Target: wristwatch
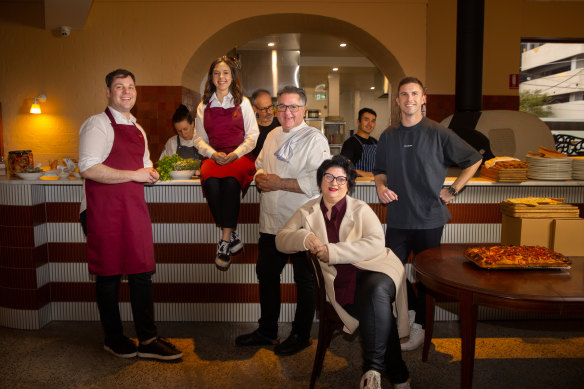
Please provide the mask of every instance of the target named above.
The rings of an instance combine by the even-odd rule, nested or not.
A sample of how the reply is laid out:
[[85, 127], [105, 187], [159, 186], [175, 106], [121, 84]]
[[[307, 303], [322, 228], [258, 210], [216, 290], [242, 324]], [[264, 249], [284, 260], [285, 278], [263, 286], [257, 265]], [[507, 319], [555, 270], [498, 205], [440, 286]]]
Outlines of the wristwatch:
[[453, 196], [456, 196], [458, 192], [457, 191], [454, 187], [450, 186], [448, 189], [449, 194]]

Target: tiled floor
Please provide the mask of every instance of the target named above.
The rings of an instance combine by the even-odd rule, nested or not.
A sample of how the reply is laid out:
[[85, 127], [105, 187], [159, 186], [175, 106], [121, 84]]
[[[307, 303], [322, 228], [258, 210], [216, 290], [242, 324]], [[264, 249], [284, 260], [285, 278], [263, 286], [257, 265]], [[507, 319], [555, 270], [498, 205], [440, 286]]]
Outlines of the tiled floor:
[[[102, 337], [99, 322], [53, 322], [37, 332], [0, 328], [0, 388], [273, 388], [308, 388], [316, 344], [294, 356], [276, 357], [270, 348], [240, 348], [233, 344], [234, 336], [255, 329], [255, 323], [160, 323], [160, 335], [169, 337], [184, 353], [184, 358], [179, 363], [162, 363], [136, 359], [127, 360], [116, 358], [102, 349]], [[504, 321], [479, 323], [473, 388], [560, 388], [565, 389], [580, 388], [584, 379], [584, 320], [555, 321]], [[458, 388], [460, 384], [460, 365], [459, 328], [457, 322], [437, 322], [435, 329], [435, 336], [428, 363], [421, 362], [421, 349], [403, 354], [412, 376], [412, 388]], [[361, 372], [361, 359], [358, 338], [350, 340], [341, 335], [335, 337], [325, 360], [324, 370], [317, 383], [317, 388], [358, 388]], [[280, 334], [284, 338], [288, 333], [290, 324], [282, 324]], [[127, 324], [127, 334], [133, 336], [132, 326]], [[383, 388], [392, 388], [384, 377]], [[316, 338], [318, 325], [314, 324], [313, 334]]]

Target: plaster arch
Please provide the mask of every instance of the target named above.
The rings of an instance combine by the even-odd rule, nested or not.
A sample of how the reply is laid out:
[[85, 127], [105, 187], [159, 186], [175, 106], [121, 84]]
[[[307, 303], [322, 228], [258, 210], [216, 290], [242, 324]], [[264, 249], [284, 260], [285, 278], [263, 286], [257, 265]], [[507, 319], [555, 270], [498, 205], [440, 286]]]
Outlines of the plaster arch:
[[269, 14], [242, 19], [226, 26], [219, 30], [208, 39], [193, 53], [182, 74], [181, 85], [195, 91], [199, 91], [201, 82], [206, 75], [210, 62], [214, 59], [223, 55], [235, 47], [262, 36], [273, 34], [296, 33], [307, 33], [333, 35], [352, 45], [371, 61], [389, 80], [393, 92], [399, 81], [405, 76], [405, 72], [396, 57], [383, 45], [366, 31], [350, 23], [339, 19], [317, 15], [289, 13], [283, 14]]

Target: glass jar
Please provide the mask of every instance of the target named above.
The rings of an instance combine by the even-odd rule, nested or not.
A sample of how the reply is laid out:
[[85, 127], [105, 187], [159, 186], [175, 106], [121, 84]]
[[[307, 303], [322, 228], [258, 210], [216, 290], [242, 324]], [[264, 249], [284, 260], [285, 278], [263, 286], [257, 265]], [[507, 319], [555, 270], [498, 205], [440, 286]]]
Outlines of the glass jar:
[[18, 150], [16, 151], [9, 151], [8, 156], [8, 172], [9, 176], [16, 176], [16, 172], [24, 172], [29, 165], [34, 166], [34, 161], [33, 154], [31, 150]]

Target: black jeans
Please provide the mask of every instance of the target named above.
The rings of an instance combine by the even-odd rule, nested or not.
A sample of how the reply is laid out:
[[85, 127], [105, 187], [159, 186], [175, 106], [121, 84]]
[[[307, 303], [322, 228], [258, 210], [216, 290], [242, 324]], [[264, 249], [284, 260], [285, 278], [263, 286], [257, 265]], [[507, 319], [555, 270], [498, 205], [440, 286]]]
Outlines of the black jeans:
[[409, 373], [406, 365], [402, 358], [400, 343], [396, 320], [392, 311], [392, 304], [395, 300], [396, 288], [392, 279], [384, 273], [366, 271], [362, 271], [357, 274], [355, 297], [355, 303], [344, 307], [350, 314], [358, 319], [362, 343], [363, 359], [363, 372], [370, 370], [385, 371], [393, 384], [406, 382], [409, 377]]
[[293, 266], [294, 278], [297, 288], [297, 306], [292, 327], [293, 332], [304, 338], [309, 338], [315, 311], [315, 295], [313, 279], [305, 252], [301, 252], [290, 255], [277, 251], [275, 243], [275, 235], [260, 233], [258, 245], [259, 254], [256, 268], [259, 284], [261, 316], [259, 320], [259, 327], [260, 333], [267, 337], [276, 338], [278, 334], [278, 321], [281, 303], [280, 294], [280, 279], [281, 273], [289, 257]]
[[[439, 247], [444, 227], [443, 226], [433, 229], [426, 229], [416, 230], [388, 228], [386, 235], [386, 247], [390, 248], [402, 262], [405, 266], [409, 255], [413, 250], [414, 256], [427, 249], [432, 248]], [[425, 326], [425, 302], [426, 292], [423, 283], [417, 283], [417, 292], [416, 294], [409, 280], [407, 280], [408, 302], [409, 309], [416, 311], [415, 323]]]
[[[137, 336], [140, 341], [144, 341], [157, 336], [157, 329], [154, 323], [154, 312], [152, 290], [151, 274], [148, 272], [128, 275], [128, 279], [132, 312]], [[119, 287], [121, 279], [121, 275], [115, 275], [113, 276], [96, 276], [96, 295], [97, 303], [100, 314], [100, 319], [103, 326], [106, 337], [113, 340], [118, 339], [123, 336], [123, 329], [119, 310], [118, 295]]]
[[217, 226], [224, 228], [229, 228], [236, 229], [240, 207], [241, 187], [238, 181], [232, 177], [219, 178], [213, 177], [206, 179], [204, 184], [205, 196], [209, 205], [212, 215]]

